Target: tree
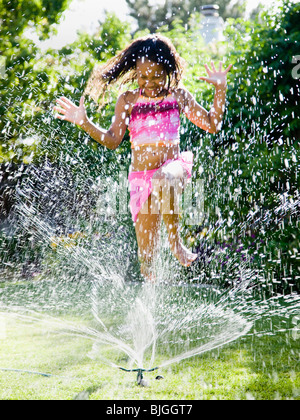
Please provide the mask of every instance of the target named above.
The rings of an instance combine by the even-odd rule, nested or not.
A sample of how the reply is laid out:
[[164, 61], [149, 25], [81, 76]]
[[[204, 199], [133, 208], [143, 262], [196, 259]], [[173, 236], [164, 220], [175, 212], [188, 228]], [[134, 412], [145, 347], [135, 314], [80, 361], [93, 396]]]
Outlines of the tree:
[[25, 29], [29, 27], [34, 27], [38, 33], [41, 39], [48, 38], [51, 33], [55, 32], [55, 28], [53, 25], [58, 23], [63, 13], [70, 4], [71, 0], [42, 0], [38, 1], [32, 0], [0, 0], [0, 18], [1, 28], [0, 26], [1, 51], [3, 48], [3, 41], [9, 37], [21, 36]]
[[[171, 29], [174, 21], [180, 19], [184, 27], [187, 24], [192, 13], [200, 12], [201, 6], [213, 3], [209, 0], [190, 0], [186, 1], [176, 0], [167, 0], [162, 4], [158, 3], [154, 4], [153, 3], [149, 4], [148, 0], [126, 0], [130, 11], [130, 15], [137, 21], [139, 30], [143, 30], [147, 29], [152, 33], [156, 32], [160, 27], [166, 25]], [[230, 0], [221, 0], [217, 2], [219, 9], [219, 14], [224, 20], [228, 17], [237, 18], [244, 15], [246, 4], [245, 0], [238, 0], [234, 3]]]
[[34, 27], [42, 40], [48, 37], [55, 31], [53, 24], [58, 23], [70, 0], [59, 0], [55, 1], [45, 0], [38, 1], [30, 0], [0, 0], [0, 49], [2, 69], [1, 73], [0, 96], [0, 162], [14, 159], [16, 161], [30, 161], [36, 145], [35, 139], [32, 135], [35, 123], [43, 113], [43, 103], [49, 94], [49, 74], [51, 70], [46, 58], [43, 69], [36, 64], [42, 62], [42, 55], [32, 41], [27, 39], [24, 35], [25, 28]]

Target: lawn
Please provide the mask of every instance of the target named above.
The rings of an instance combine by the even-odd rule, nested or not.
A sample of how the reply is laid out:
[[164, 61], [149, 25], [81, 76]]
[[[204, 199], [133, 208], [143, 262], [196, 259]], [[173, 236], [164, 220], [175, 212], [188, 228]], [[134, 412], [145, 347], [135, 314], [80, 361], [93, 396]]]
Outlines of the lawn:
[[[250, 334], [226, 346], [144, 375], [149, 383], [148, 387], [137, 386], [135, 374], [123, 372], [90, 358], [88, 354], [92, 346], [91, 341], [80, 337], [58, 334], [45, 327], [42, 323], [28, 324], [13, 319], [1, 318], [2, 331], [0, 335], [0, 399], [5, 400], [66, 400], [79, 399], [102, 400], [220, 400], [256, 399], [265, 400], [284, 399], [300, 400], [299, 347], [299, 338], [297, 341], [291, 331], [270, 335]], [[54, 375], [47, 377], [31, 373], [2, 369], [11, 369], [47, 373]], [[154, 380], [158, 374], [163, 376], [164, 380]]]

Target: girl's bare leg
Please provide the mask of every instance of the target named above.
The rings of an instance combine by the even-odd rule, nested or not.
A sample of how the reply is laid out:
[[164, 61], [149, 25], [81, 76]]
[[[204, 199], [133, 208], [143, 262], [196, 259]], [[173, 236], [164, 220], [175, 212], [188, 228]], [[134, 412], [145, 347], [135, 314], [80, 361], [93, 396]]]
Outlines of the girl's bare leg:
[[[162, 206], [161, 210], [164, 222], [166, 226], [168, 234], [168, 238], [171, 250], [173, 254], [183, 266], [189, 266], [197, 258], [197, 254], [192, 253], [189, 249], [185, 247], [180, 236], [180, 226], [179, 215], [176, 211], [176, 206], [175, 202], [180, 198], [176, 191], [176, 187], [169, 187], [169, 191], [164, 191], [164, 188], [162, 188]], [[168, 208], [168, 204], [167, 205], [168, 197], [170, 200], [170, 208]], [[167, 208], [164, 208], [165, 205]]]
[[169, 244], [170, 244], [170, 248], [173, 254], [183, 266], [187, 267], [191, 265], [193, 261], [197, 258], [197, 254], [192, 253], [189, 249], [184, 246], [180, 237], [179, 232], [180, 228], [179, 223], [179, 216], [175, 214], [174, 215], [168, 214], [163, 214], [163, 218], [164, 222], [167, 227]]
[[135, 224], [135, 228], [138, 246], [138, 254], [141, 266], [141, 273], [147, 281], [155, 281], [154, 276], [153, 264], [159, 249], [160, 232], [161, 222], [161, 216], [159, 212], [151, 213], [151, 203], [153, 200], [151, 194], [148, 199], [142, 207]]
[[197, 254], [193, 253], [184, 246], [180, 237], [179, 208], [179, 203], [181, 195], [182, 194], [186, 177], [186, 172], [182, 167], [174, 162], [157, 171], [154, 176], [154, 185], [156, 180], [156, 187], [154, 186], [154, 191], [152, 194], [159, 196], [160, 206], [160, 213], [161, 213], [168, 232], [168, 238], [171, 250], [174, 255], [183, 266], [189, 266], [197, 258]]
[[182, 167], [174, 162], [158, 170], [153, 177], [152, 181], [153, 185], [153, 191], [141, 209], [135, 224], [135, 228], [138, 245], [138, 253], [141, 266], [141, 273], [148, 281], [154, 281], [153, 264], [159, 249], [161, 218], [163, 219], [167, 229], [170, 248], [174, 255], [183, 266], [189, 266], [197, 258], [197, 254], [193, 253], [184, 246], [180, 237], [179, 208], [179, 200], [184, 188], [184, 179], [186, 179], [186, 172]]

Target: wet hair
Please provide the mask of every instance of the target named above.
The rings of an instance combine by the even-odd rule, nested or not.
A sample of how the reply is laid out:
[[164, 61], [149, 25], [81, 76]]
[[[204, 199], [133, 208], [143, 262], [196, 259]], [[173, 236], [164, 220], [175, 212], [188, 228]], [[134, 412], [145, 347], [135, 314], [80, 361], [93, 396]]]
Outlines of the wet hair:
[[89, 79], [84, 93], [92, 98], [97, 103], [101, 95], [104, 95], [108, 87], [116, 82], [120, 81], [122, 85], [126, 83], [134, 82], [137, 78], [136, 67], [137, 61], [145, 57], [147, 59], [163, 66], [167, 76], [167, 81], [168, 85], [167, 90], [177, 87], [182, 77], [185, 65], [185, 61], [180, 57], [171, 41], [167, 38], [158, 34], [154, 34], [139, 38], [133, 41], [123, 50], [105, 64], [101, 66], [95, 66]]

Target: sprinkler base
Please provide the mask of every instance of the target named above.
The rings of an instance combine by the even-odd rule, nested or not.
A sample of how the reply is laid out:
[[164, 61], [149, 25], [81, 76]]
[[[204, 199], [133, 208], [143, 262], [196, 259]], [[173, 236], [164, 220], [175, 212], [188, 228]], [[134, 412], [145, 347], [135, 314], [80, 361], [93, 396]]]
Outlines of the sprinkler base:
[[137, 384], [140, 386], [146, 387], [148, 386], [148, 382], [144, 379], [143, 374], [145, 372], [150, 372], [154, 371], [158, 369], [158, 367], [157, 367], [150, 369], [136, 368], [138, 369], [127, 369], [120, 367], [118, 368], [120, 369], [127, 372], [137, 372]]

